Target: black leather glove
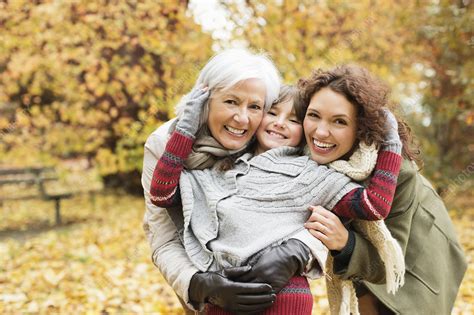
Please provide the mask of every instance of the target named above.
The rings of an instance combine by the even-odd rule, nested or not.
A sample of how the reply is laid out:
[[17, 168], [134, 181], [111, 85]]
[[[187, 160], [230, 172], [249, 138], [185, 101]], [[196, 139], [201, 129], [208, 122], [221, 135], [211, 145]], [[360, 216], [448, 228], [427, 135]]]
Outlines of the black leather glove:
[[300, 241], [295, 239], [291, 239], [279, 245], [270, 248], [257, 258], [256, 262], [249, 262], [249, 264], [253, 266], [250, 271], [232, 280], [241, 282], [264, 283], [269, 283], [277, 294], [283, 288], [294, 275], [300, 275], [304, 270], [310, 258], [310, 249]]
[[194, 274], [191, 280], [189, 290], [189, 297], [192, 304], [197, 308], [200, 303], [210, 303], [232, 312], [254, 312], [263, 310], [272, 305], [276, 297], [270, 285], [263, 283], [241, 283], [230, 280], [227, 278], [234, 278], [243, 275], [251, 269], [250, 265], [249, 266], [239, 267], [225, 269], [219, 272], [207, 272]]

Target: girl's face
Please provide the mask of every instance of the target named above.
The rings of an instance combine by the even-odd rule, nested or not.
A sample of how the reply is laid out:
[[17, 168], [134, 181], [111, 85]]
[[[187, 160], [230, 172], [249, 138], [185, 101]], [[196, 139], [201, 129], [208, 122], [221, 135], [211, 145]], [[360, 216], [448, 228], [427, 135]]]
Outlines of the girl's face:
[[234, 150], [241, 149], [249, 142], [256, 131], [262, 119], [266, 92], [265, 84], [260, 79], [249, 79], [241, 82], [226, 90], [218, 90], [211, 94], [207, 124], [211, 134], [225, 149]]
[[301, 122], [296, 117], [293, 105], [293, 101], [289, 100], [273, 105], [269, 112], [265, 114], [256, 134], [258, 143], [256, 151], [256, 155], [262, 153], [270, 149], [282, 146], [292, 146], [294, 147], [300, 144], [303, 134], [303, 128]]
[[333, 91], [329, 88], [323, 88], [312, 96], [305, 117], [303, 124], [306, 139], [313, 160], [320, 164], [326, 164], [341, 158], [351, 150], [356, 140], [356, 136], [357, 126], [356, 122], [357, 116], [356, 107], [351, 103], [342, 95]]

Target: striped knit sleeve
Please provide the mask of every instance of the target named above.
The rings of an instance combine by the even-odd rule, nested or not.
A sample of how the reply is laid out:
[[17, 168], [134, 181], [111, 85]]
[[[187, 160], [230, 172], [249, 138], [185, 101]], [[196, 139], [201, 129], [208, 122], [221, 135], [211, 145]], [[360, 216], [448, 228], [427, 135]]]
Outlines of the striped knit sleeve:
[[348, 193], [337, 203], [333, 209], [334, 213], [341, 217], [348, 218], [356, 218], [366, 220], [376, 220], [385, 219], [390, 211], [396, 188], [398, 175], [401, 167], [402, 159], [401, 155], [390, 151], [380, 150], [375, 168], [374, 173], [369, 182], [367, 188], [362, 187], [353, 189]]
[[175, 130], [168, 141], [163, 154], [156, 164], [151, 182], [150, 193], [150, 199], [153, 204], [160, 207], [168, 207], [176, 205], [180, 203], [180, 197], [178, 188], [180, 176], [184, 166], [184, 162], [191, 152], [194, 140], [194, 139], [184, 134], [179, 132], [179, 130]]

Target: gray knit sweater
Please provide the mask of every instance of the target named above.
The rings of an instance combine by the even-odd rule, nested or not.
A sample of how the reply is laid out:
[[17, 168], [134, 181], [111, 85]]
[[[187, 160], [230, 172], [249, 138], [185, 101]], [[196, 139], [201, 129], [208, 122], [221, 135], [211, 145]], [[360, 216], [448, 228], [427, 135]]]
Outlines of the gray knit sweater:
[[224, 172], [212, 169], [183, 171], [180, 180], [180, 190], [183, 209], [184, 223], [182, 238], [187, 253], [196, 267], [203, 271], [211, 271], [233, 266], [239, 266], [246, 263], [250, 257], [267, 247], [287, 239], [303, 229], [303, 225], [309, 216], [308, 205], [319, 205], [331, 210], [341, 198], [351, 190], [361, 186], [350, 181], [350, 178], [324, 166], [320, 166], [306, 156], [297, 155], [298, 149], [290, 147], [279, 147], [256, 156], [245, 154], [237, 160], [234, 169]]

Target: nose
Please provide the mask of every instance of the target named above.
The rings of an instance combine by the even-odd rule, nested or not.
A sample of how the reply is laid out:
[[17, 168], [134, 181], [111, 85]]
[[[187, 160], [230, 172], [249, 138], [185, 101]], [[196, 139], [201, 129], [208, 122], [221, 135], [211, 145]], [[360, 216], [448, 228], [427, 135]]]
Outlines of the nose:
[[234, 120], [238, 123], [242, 125], [245, 125], [249, 123], [249, 118], [248, 113], [246, 108], [242, 108], [244, 109], [239, 109], [235, 114], [234, 116]]
[[327, 126], [327, 124], [323, 122], [321, 122], [317, 124], [315, 131], [315, 135], [320, 138], [325, 138], [329, 136], [330, 134], [329, 126]]
[[274, 124], [275, 127], [283, 129], [286, 127], [286, 119], [283, 115], [279, 115], [275, 121]]

